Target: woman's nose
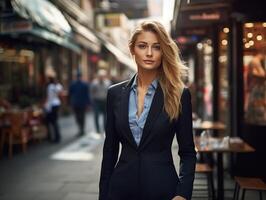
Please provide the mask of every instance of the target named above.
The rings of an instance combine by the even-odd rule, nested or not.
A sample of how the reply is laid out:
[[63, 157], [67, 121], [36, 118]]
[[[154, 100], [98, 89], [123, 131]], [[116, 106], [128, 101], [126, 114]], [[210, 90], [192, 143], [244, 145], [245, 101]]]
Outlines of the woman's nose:
[[147, 50], [147, 56], [152, 56], [152, 47], [148, 47]]

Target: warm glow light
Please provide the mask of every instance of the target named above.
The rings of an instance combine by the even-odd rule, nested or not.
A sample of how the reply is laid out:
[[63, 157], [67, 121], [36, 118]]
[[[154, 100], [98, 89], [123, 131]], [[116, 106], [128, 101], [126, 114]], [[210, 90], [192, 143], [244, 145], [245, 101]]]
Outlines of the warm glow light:
[[259, 41], [262, 40], [262, 35], [257, 35], [256, 39]]
[[249, 43], [250, 46], [253, 46], [254, 45], [254, 41], [252, 40], [250, 40]]
[[228, 41], [224, 39], [225, 40], [222, 40], [221, 44], [222, 42], [222, 45], [226, 46], [228, 43]]
[[247, 36], [248, 38], [252, 38], [253, 37], [253, 33], [248, 33]]
[[223, 27], [223, 32], [225, 33], [229, 33], [230, 29], [229, 31], [229, 28], [225, 27], [224, 29]]
[[247, 28], [251, 28], [255, 26], [254, 25], [253, 23], [245, 23], [245, 27]]
[[249, 42], [248, 44], [247, 42], [245, 45], [245, 48], [249, 48], [250, 46]]
[[265, 22], [261, 24], [263, 25], [261, 26], [266, 27], [266, 23]]
[[33, 58], [34, 56], [34, 52], [29, 50], [23, 49], [21, 50], [20, 51], [20, 55], [25, 56], [29, 56], [27, 57]]
[[206, 41], [208, 45], [211, 45], [212, 43], [213, 42], [209, 39], [206, 40], [208, 41]]
[[202, 49], [203, 47], [202, 43], [198, 43], [197, 46], [198, 49]]
[[12, 49], [9, 49], [5, 51], [7, 56], [15, 56], [16, 54], [16, 50]]
[[227, 56], [219, 56], [219, 59], [218, 59], [220, 63], [223, 63], [227, 61]]
[[246, 42], [246, 38], [243, 38], [243, 42], [245, 43]]

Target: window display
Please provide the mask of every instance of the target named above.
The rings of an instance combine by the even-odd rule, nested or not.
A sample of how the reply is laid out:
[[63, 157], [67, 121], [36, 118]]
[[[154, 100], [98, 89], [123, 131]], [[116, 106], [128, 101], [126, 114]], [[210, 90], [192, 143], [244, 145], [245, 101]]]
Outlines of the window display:
[[243, 59], [244, 69], [244, 105], [245, 119], [246, 123], [250, 124], [261, 125], [266, 125], [266, 71], [265, 67], [266, 59], [266, 46], [265, 42], [266, 28], [266, 23], [246, 23], [244, 26], [243, 38], [244, 46], [244, 55]]

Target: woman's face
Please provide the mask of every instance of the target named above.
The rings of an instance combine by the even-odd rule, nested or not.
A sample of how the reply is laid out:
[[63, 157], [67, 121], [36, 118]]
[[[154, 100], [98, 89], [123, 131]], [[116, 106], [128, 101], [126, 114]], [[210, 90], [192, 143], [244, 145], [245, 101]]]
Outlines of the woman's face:
[[138, 67], [143, 69], [150, 70], [157, 70], [161, 64], [162, 58], [162, 53], [159, 41], [156, 34], [152, 32], [148, 31], [144, 31], [138, 35], [133, 48], [131, 52], [134, 57], [135, 57], [135, 61]]

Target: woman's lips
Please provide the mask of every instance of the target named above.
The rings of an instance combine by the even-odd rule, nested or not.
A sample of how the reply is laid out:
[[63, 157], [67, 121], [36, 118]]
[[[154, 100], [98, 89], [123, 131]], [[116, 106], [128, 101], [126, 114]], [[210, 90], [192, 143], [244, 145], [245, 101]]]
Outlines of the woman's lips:
[[155, 62], [152, 60], [144, 60], [142, 61], [146, 64], [153, 64]]

